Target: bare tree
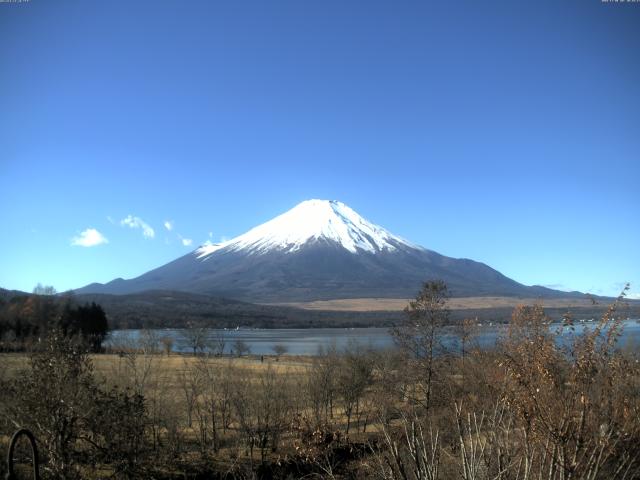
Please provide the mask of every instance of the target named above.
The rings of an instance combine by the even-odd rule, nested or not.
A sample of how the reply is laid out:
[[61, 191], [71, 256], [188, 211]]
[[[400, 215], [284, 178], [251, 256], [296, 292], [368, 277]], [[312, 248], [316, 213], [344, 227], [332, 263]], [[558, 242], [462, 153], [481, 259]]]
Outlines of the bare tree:
[[344, 411], [347, 418], [346, 434], [349, 434], [352, 419], [354, 415], [359, 420], [361, 409], [361, 401], [367, 388], [372, 383], [373, 363], [370, 356], [356, 343], [351, 343], [341, 358], [340, 366], [337, 372], [337, 388], [342, 400]]
[[337, 373], [339, 369], [339, 357], [337, 353], [336, 346], [333, 345], [326, 349], [322, 345], [318, 349], [318, 354], [314, 357], [310, 368], [306, 377], [305, 392], [309, 402], [315, 423], [314, 427], [320, 427], [329, 423], [329, 421], [333, 416], [334, 401], [337, 394]]
[[232, 397], [235, 412], [238, 420], [249, 458], [253, 459], [253, 452], [256, 447], [260, 450], [261, 462], [265, 461], [269, 449], [274, 452], [277, 450], [281, 436], [288, 423], [291, 409], [288, 393], [288, 383], [286, 374], [278, 373], [270, 367], [258, 373], [257, 378], [253, 379], [246, 375], [237, 379]]
[[311, 410], [316, 427], [327, 424], [332, 413], [331, 409], [336, 388], [335, 383], [335, 374], [334, 363], [324, 359], [315, 357], [313, 361], [306, 379], [306, 391]]
[[239, 357], [240, 357], [246, 354], [249, 354], [251, 350], [249, 345], [243, 340], [241, 339], [237, 339], [233, 344], [233, 352]]
[[282, 344], [277, 344], [273, 345], [272, 349], [278, 360], [280, 356], [281, 356], [288, 352], [288, 347]]
[[181, 331], [181, 335], [186, 344], [193, 352], [194, 357], [199, 352], [203, 352], [206, 346], [207, 327], [197, 325], [189, 321], [186, 328]]
[[427, 432], [416, 415], [402, 415], [401, 420], [401, 426], [398, 435], [386, 425], [382, 425], [383, 444], [384, 448], [378, 451], [376, 457], [375, 476], [384, 480], [437, 480], [440, 476], [441, 455], [442, 451], [439, 434], [430, 427]]
[[405, 319], [401, 325], [390, 330], [397, 344], [405, 352], [408, 361], [413, 370], [415, 385], [420, 388], [419, 394], [412, 399], [422, 404], [428, 410], [431, 405], [433, 386], [436, 371], [434, 362], [438, 353], [443, 350], [439, 337], [442, 332], [442, 327], [448, 322], [449, 312], [447, 305], [448, 294], [446, 284], [441, 281], [427, 281], [417, 296], [405, 309]]
[[49, 478], [71, 479], [84, 478], [82, 464], [95, 468], [95, 464], [110, 462], [116, 476], [122, 475], [130, 479], [138, 463], [144, 440], [144, 400], [141, 396], [122, 389], [103, 389], [95, 377], [91, 359], [78, 342], [64, 335], [61, 330], [54, 329], [42, 342], [40, 350], [32, 354], [27, 371], [0, 386], [4, 398], [0, 405], [0, 418], [8, 421], [16, 428], [30, 428], [38, 440], [38, 448], [44, 452], [45, 466]]
[[225, 335], [223, 331], [219, 330], [215, 330], [212, 335], [208, 337], [206, 341], [208, 350], [215, 356], [220, 356], [224, 355], [227, 340]]
[[200, 371], [196, 368], [185, 357], [184, 362], [184, 366], [178, 377], [178, 383], [184, 395], [187, 420], [188, 427], [191, 428], [193, 424], [193, 414], [202, 386]]
[[56, 295], [57, 291], [56, 290], [53, 286], [46, 286], [39, 283], [33, 288], [33, 293], [37, 295], [50, 296]]
[[174, 340], [171, 336], [166, 335], [161, 338], [160, 337], [160, 342], [166, 355], [169, 356], [173, 350]]
[[118, 383], [123, 383], [134, 390], [139, 395], [144, 395], [152, 372], [157, 350], [157, 337], [151, 331], [146, 330], [141, 332], [140, 338], [135, 339], [129, 336], [122, 336], [113, 342], [112, 348], [118, 353], [118, 362], [113, 365], [114, 377]]
[[223, 365], [207, 356], [200, 356], [191, 367], [194, 371], [191, 382], [196, 382], [198, 386], [192, 387], [190, 391], [193, 395], [193, 410], [198, 421], [199, 431], [199, 441], [202, 451], [205, 455], [210, 447], [216, 453], [220, 446], [220, 434], [226, 432], [230, 422], [230, 409], [232, 390], [232, 379], [240, 374], [231, 363]]
[[140, 332], [140, 336], [138, 342], [142, 351], [149, 354], [154, 354], [158, 353], [160, 341], [157, 331], [149, 329], [144, 329]]

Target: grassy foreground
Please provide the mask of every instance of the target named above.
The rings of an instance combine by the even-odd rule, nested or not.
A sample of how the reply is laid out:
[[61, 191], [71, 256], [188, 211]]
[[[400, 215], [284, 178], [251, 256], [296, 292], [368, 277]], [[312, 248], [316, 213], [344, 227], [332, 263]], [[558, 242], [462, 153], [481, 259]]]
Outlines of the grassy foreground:
[[594, 330], [574, 335], [570, 343], [557, 344], [542, 307], [517, 307], [499, 345], [491, 351], [474, 348], [473, 322], [464, 323], [458, 332], [464, 347], [461, 352], [446, 352], [437, 341], [443, 311], [437, 298], [427, 297], [411, 303], [415, 315], [395, 333], [401, 349], [394, 352], [373, 352], [353, 344], [343, 352], [327, 351], [315, 357], [280, 356], [232, 358], [201, 355], [161, 354], [157, 345], [144, 344], [112, 354], [85, 355], [69, 338], [53, 337], [35, 353], [0, 355], [0, 449], [18, 425], [33, 429], [44, 457], [42, 472], [46, 478], [319, 478], [557, 480], [577, 479], [640, 478], [640, 359], [636, 348], [616, 349], [621, 323], [614, 317], [615, 305], [605, 314]]

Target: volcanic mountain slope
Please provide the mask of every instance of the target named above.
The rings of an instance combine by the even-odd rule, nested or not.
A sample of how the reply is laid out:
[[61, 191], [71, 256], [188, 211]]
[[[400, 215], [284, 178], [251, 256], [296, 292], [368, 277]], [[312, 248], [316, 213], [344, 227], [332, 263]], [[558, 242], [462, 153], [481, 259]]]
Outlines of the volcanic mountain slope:
[[446, 281], [453, 296], [482, 296], [565, 297], [573, 295], [540, 287], [528, 287], [510, 279], [486, 265], [472, 260], [450, 258], [411, 243], [364, 219], [349, 207], [339, 201], [307, 200], [287, 212], [224, 243], [203, 245], [194, 251], [169, 263], [130, 280], [117, 279], [106, 284], [92, 284], [76, 291], [80, 293], [126, 294], [150, 290], [174, 290], [221, 296], [255, 302], [284, 302], [350, 298], [409, 298], [415, 296], [424, 280], [437, 278]]

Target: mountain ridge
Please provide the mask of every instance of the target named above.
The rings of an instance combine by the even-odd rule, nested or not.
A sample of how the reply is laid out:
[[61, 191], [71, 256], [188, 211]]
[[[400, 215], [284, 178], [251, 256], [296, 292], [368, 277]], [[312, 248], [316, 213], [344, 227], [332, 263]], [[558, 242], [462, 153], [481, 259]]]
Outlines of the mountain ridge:
[[126, 280], [119, 278], [105, 284], [93, 283], [75, 291], [79, 293], [127, 294], [149, 290], [174, 290], [232, 298], [252, 302], [285, 302], [367, 297], [394, 298], [412, 298], [426, 279], [440, 279], [446, 282], [453, 296], [515, 296], [552, 298], [582, 296], [582, 293], [562, 292], [538, 286], [524, 286], [485, 264], [466, 258], [459, 259], [448, 257], [414, 244], [365, 219], [341, 202], [315, 199], [300, 203], [290, 210], [226, 242], [218, 244], [205, 243], [190, 253], [132, 279]]

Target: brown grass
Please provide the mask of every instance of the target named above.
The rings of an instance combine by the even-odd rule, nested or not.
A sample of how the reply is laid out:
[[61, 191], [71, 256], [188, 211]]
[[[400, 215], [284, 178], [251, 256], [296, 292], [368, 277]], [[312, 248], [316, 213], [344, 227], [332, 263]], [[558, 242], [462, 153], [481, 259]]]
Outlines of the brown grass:
[[[265, 356], [262, 363], [259, 356], [237, 357], [211, 357], [206, 360], [212, 364], [224, 366], [231, 365], [249, 375], [255, 375], [270, 367], [278, 373], [286, 373], [290, 375], [302, 375], [306, 373], [311, 361], [311, 357], [283, 355], [277, 361], [275, 356]], [[178, 375], [203, 358], [182, 354], [173, 354], [169, 356], [162, 354], [153, 354], [151, 358], [154, 371], [167, 379], [170, 388], [178, 388]], [[124, 359], [116, 354], [95, 354], [91, 356], [96, 375], [100, 378], [113, 382], [114, 375], [122, 366]], [[0, 353], [0, 361], [3, 365], [3, 370], [8, 377], [13, 376], [17, 371], [28, 368], [29, 355], [24, 353]]]
[[[346, 311], [357, 311], [361, 312], [372, 311], [402, 311], [408, 304], [410, 299], [394, 298], [354, 298], [350, 299], [340, 299], [319, 301], [279, 303], [281, 305], [313, 310]], [[521, 304], [532, 304], [539, 303], [540, 299], [515, 297], [465, 297], [461, 298], [449, 298], [447, 305], [451, 310], [467, 309], [514, 308]], [[592, 307], [592, 301], [587, 298], [559, 298], [543, 300], [543, 306], [551, 308]]]

